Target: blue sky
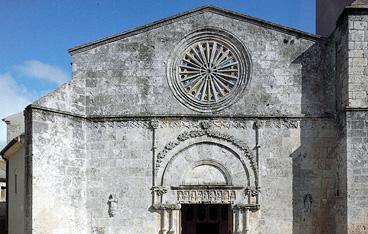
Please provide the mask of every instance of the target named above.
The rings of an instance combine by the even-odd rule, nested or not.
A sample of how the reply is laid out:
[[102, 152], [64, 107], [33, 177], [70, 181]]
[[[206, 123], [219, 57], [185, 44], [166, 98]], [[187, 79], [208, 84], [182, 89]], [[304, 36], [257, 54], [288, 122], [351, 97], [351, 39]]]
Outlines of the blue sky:
[[[71, 79], [71, 57], [67, 51], [67, 49], [117, 33], [204, 5], [210, 4], [262, 19], [301, 30], [313, 33], [315, 32], [315, 0], [219, 0], [215, 1], [189, 0], [185, 1], [169, 0], [138, 0], [132, 1], [122, 0], [118, 1], [106, 0], [8, 0], [0, 0], [0, 119], [23, 110], [25, 106], [35, 101], [44, 95]], [[6, 136], [6, 124], [0, 120], [0, 150], [5, 146]]]

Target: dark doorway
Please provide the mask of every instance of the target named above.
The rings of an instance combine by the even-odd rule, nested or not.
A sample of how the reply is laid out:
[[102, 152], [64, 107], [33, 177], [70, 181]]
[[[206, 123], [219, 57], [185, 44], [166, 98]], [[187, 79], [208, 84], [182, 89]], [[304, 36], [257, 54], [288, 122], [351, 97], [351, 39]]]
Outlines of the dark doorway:
[[196, 234], [220, 234], [219, 231], [219, 223], [196, 223]]
[[191, 205], [182, 205], [181, 214], [181, 220], [182, 234], [227, 234], [232, 233], [232, 215], [231, 206], [226, 204], [195, 204]]

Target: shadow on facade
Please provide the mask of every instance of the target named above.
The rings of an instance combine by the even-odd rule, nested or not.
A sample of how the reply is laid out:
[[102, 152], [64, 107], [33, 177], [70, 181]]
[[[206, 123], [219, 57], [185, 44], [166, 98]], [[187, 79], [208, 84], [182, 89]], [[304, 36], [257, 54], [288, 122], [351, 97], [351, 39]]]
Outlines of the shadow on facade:
[[334, 207], [335, 203], [335, 179], [336, 171], [334, 146], [336, 146], [335, 107], [335, 85], [334, 62], [334, 48], [330, 45], [320, 42], [316, 43], [294, 60], [291, 66], [296, 65], [301, 67], [302, 74], [301, 87], [301, 112], [304, 117], [300, 118], [300, 147], [291, 154], [292, 160], [293, 186], [293, 233], [335, 233], [335, 211]]

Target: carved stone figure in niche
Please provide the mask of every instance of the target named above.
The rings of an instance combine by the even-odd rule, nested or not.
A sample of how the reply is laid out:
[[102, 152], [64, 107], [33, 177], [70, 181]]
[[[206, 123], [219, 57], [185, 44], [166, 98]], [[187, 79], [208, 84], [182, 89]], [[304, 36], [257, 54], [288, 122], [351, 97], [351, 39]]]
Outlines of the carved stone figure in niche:
[[178, 191], [177, 195], [178, 193], [178, 200], [180, 201], [184, 200], [183, 192], [182, 191]]
[[108, 202], [109, 210], [108, 208], [108, 213], [110, 217], [114, 217], [117, 211], [118, 201], [115, 194], [111, 194], [109, 197]]
[[193, 191], [191, 193], [191, 201], [196, 201], [196, 193], [197, 192]]
[[311, 195], [310, 194], [306, 194], [304, 197], [304, 210], [307, 215], [309, 215], [311, 211], [312, 205], [313, 200]]
[[209, 200], [212, 201], [216, 200], [216, 195], [214, 191], [209, 191]]
[[207, 200], [208, 198], [208, 191], [204, 191], [203, 194], [203, 200]]
[[224, 200], [228, 200], [229, 198], [229, 192], [227, 191], [225, 191], [224, 196]]
[[200, 190], [198, 193], [198, 201], [201, 201], [202, 199], [202, 192]]
[[189, 200], [189, 191], [185, 191], [184, 194], [184, 198], [185, 200]]
[[221, 191], [217, 191], [217, 200], [222, 200], [222, 192]]
[[230, 200], [233, 201], [235, 200], [235, 191], [232, 191], [230, 194]]

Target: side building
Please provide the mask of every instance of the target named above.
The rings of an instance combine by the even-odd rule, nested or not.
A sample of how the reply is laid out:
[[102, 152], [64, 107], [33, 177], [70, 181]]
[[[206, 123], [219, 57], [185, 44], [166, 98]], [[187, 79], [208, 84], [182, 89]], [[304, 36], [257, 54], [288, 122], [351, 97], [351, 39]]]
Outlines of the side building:
[[[2, 210], [4, 210], [4, 222], [6, 216], [6, 225], [4, 225], [9, 234], [21, 233], [25, 233], [25, 208], [24, 210], [25, 202], [25, 170], [27, 170], [25, 166], [25, 156], [24, 145], [25, 141], [24, 136], [24, 117], [22, 112], [20, 113], [14, 114], [2, 120], [7, 124], [7, 145], [0, 153], [6, 164], [6, 185], [2, 191], [2, 195], [5, 194], [6, 202], [4, 198]], [[0, 233], [6, 233], [4, 229]]]

